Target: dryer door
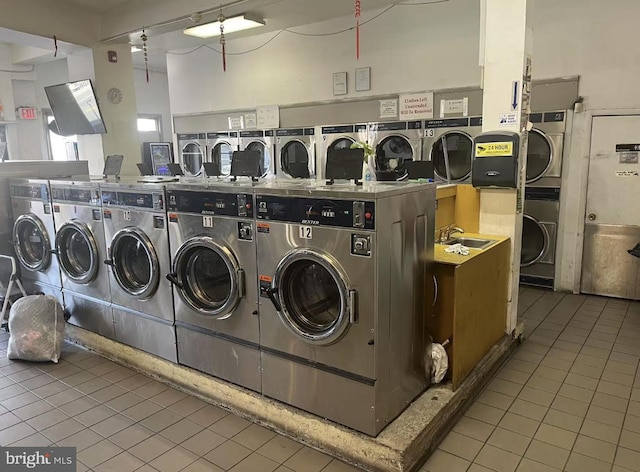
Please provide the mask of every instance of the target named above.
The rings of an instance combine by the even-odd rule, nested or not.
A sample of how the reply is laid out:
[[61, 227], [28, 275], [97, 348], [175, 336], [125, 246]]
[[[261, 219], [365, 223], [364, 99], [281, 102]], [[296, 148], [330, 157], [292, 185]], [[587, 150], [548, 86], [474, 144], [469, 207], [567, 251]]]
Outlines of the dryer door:
[[220, 171], [220, 175], [225, 176], [229, 176], [231, 172], [231, 163], [233, 155], [234, 150], [230, 143], [222, 141], [215, 144], [211, 150], [211, 162], [215, 164]]
[[310, 178], [310, 173], [309, 166], [310, 156], [309, 149], [306, 144], [299, 140], [292, 140], [285, 143], [280, 152], [281, 166], [282, 170], [288, 175], [293, 178]]
[[296, 249], [287, 254], [278, 264], [272, 283], [272, 293], [277, 293], [278, 300], [274, 299], [281, 321], [294, 335], [311, 344], [324, 345], [335, 343], [344, 335], [350, 323], [356, 322], [356, 291], [350, 289], [346, 278], [340, 266], [330, 255], [307, 249]]
[[407, 173], [406, 166], [406, 162], [414, 160], [414, 155], [412, 147], [409, 141], [404, 136], [396, 135], [392, 135], [384, 138], [380, 141], [376, 147], [376, 162], [378, 171], [397, 172], [399, 180], [407, 177]]
[[521, 259], [521, 267], [527, 267], [540, 262], [545, 262], [550, 256], [553, 260], [553, 254], [550, 252], [552, 239], [547, 226], [530, 215], [524, 215], [523, 222], [523, 229]]
[[433, 163], [435, 173], [439, 179], [449, 182], [458, 182], [466, 180], [470, 176], [472, 169], [473, 145], [473, 140], [467, 133], [460, 131], [450, 131], [442, 135], [434, 144], [431, 151], [431, 160]]
[[23, 266], [33, 271], [43, 271], [47, 270], [51, 262], [51, 240], [45, 226], [38, 216], [31, 214], [18, 216], [14, 224], [13, 231], [13, 242], [15, 246], [16, 255]]
[[75, 283], [85, 285], [94, 280], [97, 275], [99, 266], [97, 245], [94, 237], [87, 225], [80, 220], [74, 219], [62, 225], [58, 231], [56, 237], [56, 248], [58, 255], [61, 269], [68, 278]]
[[204, 152], [201, 145], [195, 142], [189, 142], [182, 147], [182, 166], [184, 171], [187, 175], [194, 176], [200, 175], [202, 171], [202, 167], [204, 159]]
[[526, 183], [532, 183], [538, 180], [544, 176], [550, 168], [555, 157], [553, 145], [550, 139], [541, 131], [534, 128], [529, 132], [526, 171]]
[[169, 280], [174, 284], [181, 299], [190, 307], [199, 314], [221, 320], [230, 317], [244, 294], [245, 287], [244, 274], [232, 252], [208, 237], [195, 237], [184, 243], [177, 252], [173, 264], [173, 273], [168, 276]]
[[261, 158], [260, 170], [262, 177], [266, 177], [271, 167], [271, 154], [268, 146], [264, 142], [258, 141], [252, 141], [246, 146], [245, 150], [250, 151], [259, 151]]
[[125, 292], [142, 300], [146, 300], [152, 297], [157, 290], [160, 278], [158, 257], [152, 243], [147, 235], [139, 229], [134, 227], [127, 227], [117, 232], [112, 239], [110, 250], [111, 260], [107, 261], [112, 267], [113, 274], [117, 283]]

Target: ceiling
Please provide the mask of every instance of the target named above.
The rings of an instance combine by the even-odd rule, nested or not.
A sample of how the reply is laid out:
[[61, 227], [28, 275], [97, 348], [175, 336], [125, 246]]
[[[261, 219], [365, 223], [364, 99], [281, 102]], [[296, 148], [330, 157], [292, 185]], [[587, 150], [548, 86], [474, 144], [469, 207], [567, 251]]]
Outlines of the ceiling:
[[67, 5], [71, 7], [77, 7], [98, 13], [104, 13], [121, 7], [126, 4], [135, 3], [136, 0], [57, 0], [57, 4]]
[[[127, 42], [138, 45], [142, 42], [140, 38], [143, 25], [149, 38], [148, 42], [149, 64], [151, 69], [166, 71], [166, 52], [192, 48], [204, 44], [218, 44], [218, 37], [205, 40], [183, 35], [182, 30], [195, 24], [190, 18], [195, 12], [201, 15], [200, 24], [217, 20], [221, 7], [207, 0], [56, 0], [56, 7], [65, 6], [72, 12], [90, 13], [100, 20], [101, 28], [100, 36], [104, 42]], [[267, 26], [227, 36], [228, 40], [273, 32], [288, 28], [295, 28], [335, 18], [352, 16], [354, 12], [354, 0], [221, 0], [223, 13], [226, 17], [247, 13], [265, 20]], [[46, 58], [53, 60], [52, 54], [53, 46], [50, 39], [37, 37], [0, 28], [0, 41], [42, 49], [46, 52], [30, 63], [36, 63]], [[362, 2], [362, 22], [372, 17], [380, 9], [399, 2], [395, 0], [367, 0]], [[144, 55], [138, 52], [133, 54], [134, 65], [144, 68]], [[63, 56], [73, 51], [73, 45], [64, 44]], [[401, 3], [424, 3], [425, 0], [405, 0]], [[26, 54], [22, 64], [30, 64]], [[428, 0], [435, 3], [450, 0]]]

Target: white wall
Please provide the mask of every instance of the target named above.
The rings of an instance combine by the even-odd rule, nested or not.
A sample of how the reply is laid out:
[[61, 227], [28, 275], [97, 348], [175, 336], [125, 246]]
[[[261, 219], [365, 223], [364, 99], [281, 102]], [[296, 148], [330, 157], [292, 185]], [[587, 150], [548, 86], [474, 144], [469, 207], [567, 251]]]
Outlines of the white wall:
[[169, 87], [167, 74], [159, 71], [150, 71], [149, 82], [147, 84], [145, 70], [139, 69], [134, 69], [134, 76], [138, 114], [162, 115], [162, 128], [163, 140], [168, 142], [172, 141], [172, 125], [170, 104], [169, 97]]
[[[327, 37], [305, 37], [285, 32], [259, 51], [239, 56], [229, 55], [227, 59], [227, 72], [223, 73], [221, 55], [204, 47], [189, 55], [167, 54], [171, 111], [177, 114], [248, 108], [269, 104], [289, 104], [333, 99], [332, 73], [346, 71], [350, 74], [349, 97], [361, 97], [392, 93], [480, 85], [480, 73], [478, 65], [479, 2], [467, 0], [452, 0], [448, 3], [416, 6], [397, 6], [379, 18], [361, 28], [361, 60], [355, 61], [355, 31]], [[231, 54], [248, 50], [263, 44], [273, 36], [274, 32], [254, 37], [227, 41], [227, 51]], [[314, 33], [340, 30], [354, 25], [353, 16], [300, 28], [294, 30]], [[372, 88], [370, 92], [354, 92], [354, 68], [372, 67]], [[365, 21], [380, 12], [368, 12], [361, 20]], [[219, 50], [219, 44], [214, 41], [210, 44]]]

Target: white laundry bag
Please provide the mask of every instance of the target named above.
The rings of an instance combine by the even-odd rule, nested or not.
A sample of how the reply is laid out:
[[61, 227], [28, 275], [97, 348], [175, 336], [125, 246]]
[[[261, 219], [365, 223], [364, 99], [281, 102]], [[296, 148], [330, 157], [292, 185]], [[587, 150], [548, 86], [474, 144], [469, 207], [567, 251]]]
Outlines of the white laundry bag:
[[13, 304], [10, 312], [9, 321], [10, 338], [8, 345], [7, 358], [15, 360], [23, 360], [39, 362], [49, 361], [58, 362], [64, 337], [65, 323], [63, 308], [55, 297], [48, 295], [34, 295], [21, 298]]

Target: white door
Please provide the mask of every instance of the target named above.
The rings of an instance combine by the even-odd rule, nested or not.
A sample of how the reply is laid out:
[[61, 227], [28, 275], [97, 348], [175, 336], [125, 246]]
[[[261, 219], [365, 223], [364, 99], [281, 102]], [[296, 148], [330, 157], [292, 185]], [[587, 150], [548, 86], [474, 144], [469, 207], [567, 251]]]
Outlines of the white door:
[[611, 116], [593, 117], [586, 213], [582, 278], [582, 292], [631, 299], [640, 299], [640, 259], [627, 252], [640, 242], [640, 115], [626, 116]]

